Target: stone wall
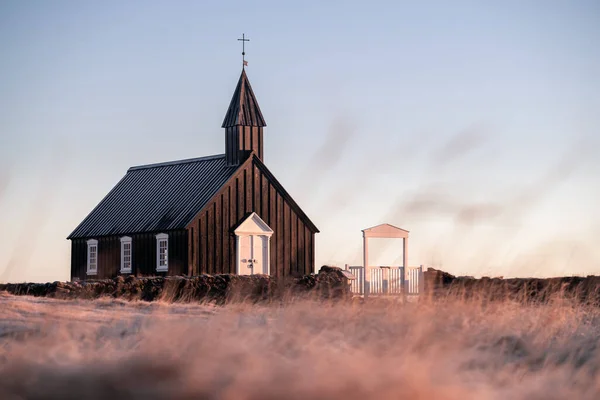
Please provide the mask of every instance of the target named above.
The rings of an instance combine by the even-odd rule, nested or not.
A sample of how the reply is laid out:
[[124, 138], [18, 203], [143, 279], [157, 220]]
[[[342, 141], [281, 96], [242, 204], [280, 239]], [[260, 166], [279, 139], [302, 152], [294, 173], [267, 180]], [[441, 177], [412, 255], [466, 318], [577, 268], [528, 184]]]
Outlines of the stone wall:
[[181, 302], [215, 302], [221, 304], [229, 302], [245, 301], [256, 302], [287, 299], [308, 298], [346, 299], [351, 297], [348, 281], [340, 268], [323, 266], [318, 274], [313, 274], [284, 281], [279, 281], [267, 275], [242, 276], [238, 275], [203, 275], [191, 277], [180, 276], [166, 277], [148, 277], [122, 276], [112, 279], [69, 282], [0, 284], [0, 290], [16, 295], [43, 296], [64, 299], [94, 299], [102, 297], [109, 297], [130, 300]]
[[484, 277], [479, 279], [468, 277], [457, 277], [446, 272], [429, 268], [424, 274], [424, 296], [435, 299], [453, 298], [482, 300], [487, 301], [499, 301], [510, 300], [525, 303], [546, 303], [556, 300], [567, 300], [582, 304], [600, 306], [600, 276], [575, 277], [539, 278], [512, 278], [508, 279]]

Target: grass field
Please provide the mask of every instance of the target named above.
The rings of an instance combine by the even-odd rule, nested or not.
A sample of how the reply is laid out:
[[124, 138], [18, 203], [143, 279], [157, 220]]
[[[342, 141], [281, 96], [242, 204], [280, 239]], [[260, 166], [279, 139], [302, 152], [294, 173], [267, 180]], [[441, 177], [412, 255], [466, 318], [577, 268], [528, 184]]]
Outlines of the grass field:
[[391, 302], [337, 304], [306, 301], [281, 306], [233, 305], [222, 307], [206, 305], [129, 302], [111, 299], [92, 301], [18, 297], [0, 293], [0, 398], [7, 399], [353, 399], [600, 399], [600, 310], [558, 301], [548, 305], [526, 306], [508, 302], [485, 305], [480, 302], [423, 303], [403, 305]]

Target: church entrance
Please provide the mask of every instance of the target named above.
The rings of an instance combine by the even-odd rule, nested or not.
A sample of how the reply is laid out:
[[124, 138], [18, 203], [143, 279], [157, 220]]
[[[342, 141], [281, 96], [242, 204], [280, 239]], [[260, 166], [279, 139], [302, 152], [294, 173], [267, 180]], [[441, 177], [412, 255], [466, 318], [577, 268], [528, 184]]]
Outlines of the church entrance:
[[263, 274], [267, 274], [269, 273], [267, 260], [268, 258], [268, 244], [269, 240], [266, 236], [252, 235], [240, 236], [240, 268], [238, 273], [241, 275]]
[[236, 270], [238, 275], [266, 274], [270, 274], [269, 262], [270, 254], [270, 239], [273, 233], [272, 229], [255, 213], [251, 213], [238, 227], [234, 232], [236, 236], [236, 253], [237, 257], [236, 264]]

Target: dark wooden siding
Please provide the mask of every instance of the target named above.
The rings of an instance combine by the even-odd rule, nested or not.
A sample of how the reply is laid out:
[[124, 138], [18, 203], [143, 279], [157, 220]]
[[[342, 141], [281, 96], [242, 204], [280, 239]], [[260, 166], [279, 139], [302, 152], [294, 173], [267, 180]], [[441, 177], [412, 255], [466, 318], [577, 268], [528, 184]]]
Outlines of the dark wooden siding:
[[263, 156], [263, 127], [239, 126], [227, 127], [225, 131], [226, 143], [226, 161], [228, 165], [239, 165], [246, 159], [251, 152], [254, 152], [261, 160]]
[[294, 207], [277, 188], [268, 175], [263, 172], [255, 162], [249, 162], [244, 165], [204, 208], [188, 226], [188, 233], [193, 229], [199, 233], [193, 243], [197, 250], [189, 253], [198, 255], [190, 260], [188, 268], [194, 274], [235, 273], [236, 255], [234, 228], [252, 212], [256, 212], [274, 231], [270, 244], [270, 266], [271, 274], [278, 277], [299, 276], [314, 272], [314, 234], [296, 211]]
[[[168, 275], [180, 275], [188, 273], [188, 231], [184, 230], [163, 232], [169, 234], [169, 270], [165, 273], [156, 273], [156, 233], [150, 233], [123, 235], [132, 237], [132, 274], [139, 276]], [[120, 274], [121, 251], [120, 242], [120, 236], [110, 236], [106, 237], [92, 238], [98, 240], [98, 273], [94, 276], [87, 276], [87, 239], [72, 239], [71, 278], [88, 279], [99, 279], [112, 278]]]

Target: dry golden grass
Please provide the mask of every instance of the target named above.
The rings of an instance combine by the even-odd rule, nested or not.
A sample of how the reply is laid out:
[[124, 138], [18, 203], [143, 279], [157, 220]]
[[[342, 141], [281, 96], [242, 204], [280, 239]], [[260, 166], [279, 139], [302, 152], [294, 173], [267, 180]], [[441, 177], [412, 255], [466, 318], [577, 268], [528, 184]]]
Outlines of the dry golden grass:
[[396, 302], [377, 301], [345, 304], [304, 301], [280, 306], [239, 304], [220, 307], [206, 305], [128, 302], [117, 300], [57, 300], [0, 295], [0, 398], [9, 399], [343, 399], [600, 399], [600, 310], [558, 301], [547, 305], [525, 306], [510, 302], [492, 303], [452, 301], [401, 305]]

